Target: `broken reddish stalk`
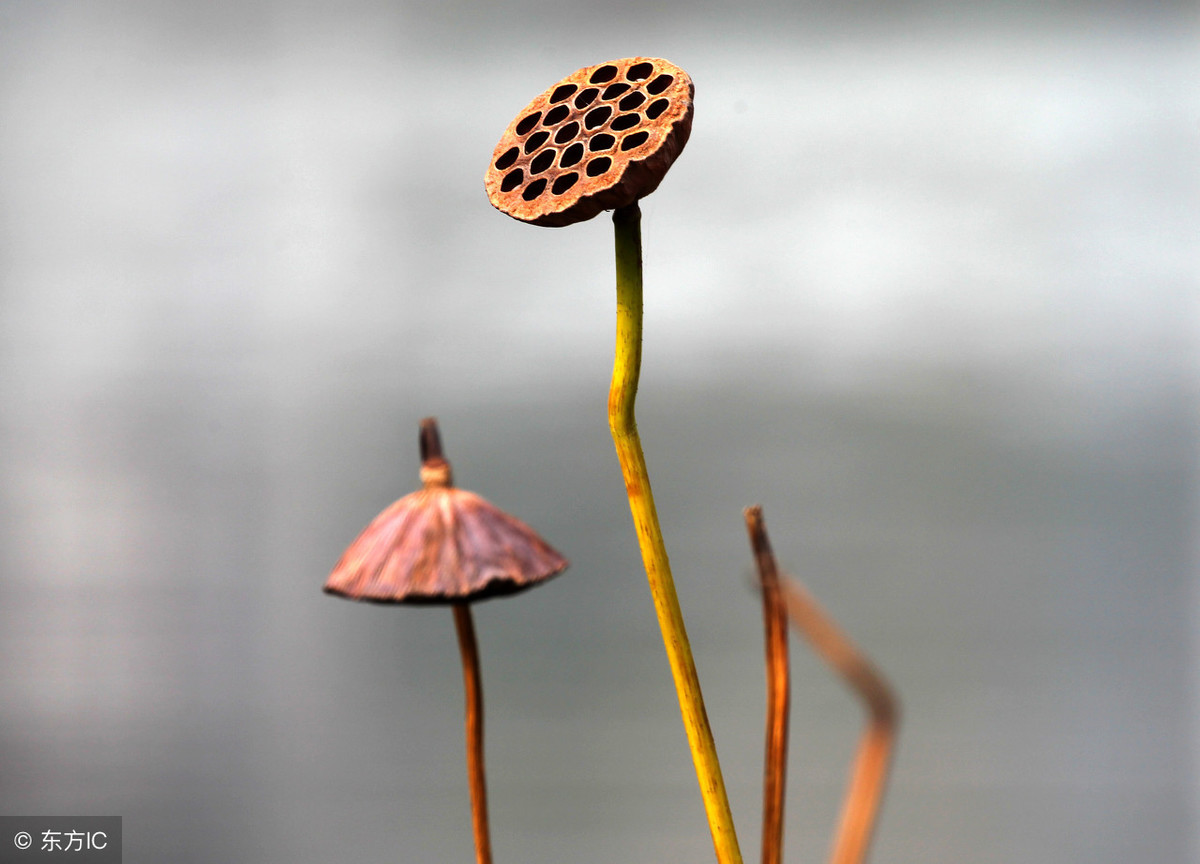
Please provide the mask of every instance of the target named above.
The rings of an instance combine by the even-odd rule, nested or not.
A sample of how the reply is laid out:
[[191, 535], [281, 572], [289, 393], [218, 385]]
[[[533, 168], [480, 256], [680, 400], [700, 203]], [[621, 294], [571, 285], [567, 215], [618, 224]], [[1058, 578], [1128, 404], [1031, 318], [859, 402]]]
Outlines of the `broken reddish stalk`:
[[465, 716], [468, 774], [472, 809], [473, 829], [477, 864], [491, 864], [491, 851], [488, 818], [483, 729], [484, 725], [483, 700], [480, 665], [472, 615], [469, 604], [462, 602], [453, 604], [454, 615], [463, 670], [465, 697]]
[[[899, 720], [899, 703], [888, 682], [801, 584], [781, 577], [778, 581], [789, 618], [804, 635], [818, 654], [841, 676], [863, 701], [868, 713], [868, 724], [860, 739], [830, 859], [831, 864], [860, 864], [865, 861], [878, 817], [887, 781]], [[771, 569], [775, 568], [760, 508], [747, 509], [746, 517], [757, 559], [769, 558]]]
[[781, 864], [782, 860], [789, 724], [790, 696], [787, 615], [775, 561], [764, 526], [760, 507], [746, 508], [744, 514], [756, 562], [763, 602], [767, 680], [766, 737], [764, 767], [764, 784], [761, 861], [765, 864]]

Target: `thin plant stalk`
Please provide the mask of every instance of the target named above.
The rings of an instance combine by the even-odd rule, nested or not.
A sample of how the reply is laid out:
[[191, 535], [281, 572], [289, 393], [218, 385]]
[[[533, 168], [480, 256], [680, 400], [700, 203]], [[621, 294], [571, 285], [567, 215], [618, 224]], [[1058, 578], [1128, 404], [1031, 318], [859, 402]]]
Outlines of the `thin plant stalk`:
[[609, 423], [624, 478], [637, 536], [676, 689], [717, 858], [719, 864], [741, 864], [742, 859], [713, 738], [664, 543], [634, 416], [634, 406], [640, 369], [642, 334], [642, 263], [639, 208], [636, 202], [614, 211], [617, 297], [617, 333], [614, 367], [609, 399]]
[[761, 507], [749, 507], [744, 513], [758, 572], [763, 603], [766, 659], [767, 694], [761, 860], [763, 864], [781, 864], [783, 856], [784, 808], [787, 766], [790, 701], [790, 672], [788, 648], [788, 621], [775, 559], [766, 534]]
[[454, 615], [463, 670], [465, 697], [465, 715], [467, 762], [473, 822], [473, 830], [477, 864], [491, 864], [492, 860], [488, 820], [483, 731], [484, 721], [483, 696], [478, 652], [470, 604], [461, 602], [453, 604]]
[[843, 677], [859, 696], [867, 710], [868, 722], [860, 739], [830, 859], [831, 864], [858, 864], [865, 861], [873, 835], [889, 772], [899, 718], [899, 704], [888, 682], [801, 584], [784, 578], [781, 584], [790, 618], [806, 636], [818, 654]]
[[[843, 677], [864, 703], [869, 718], [859, 742], [830, 859], [831, 864], [860, 864], [866, 860], [886, 786], [899, 722], [899, 703], [886, 679], [799, 582], [781, 577], [778, 581], [791, 622], [802, 632], [818, 654]], [[771, 555], [759, 511], [758, 522], [764, 554]], [[756, 544], [755, 551], [759, 557], [760, 547]]]

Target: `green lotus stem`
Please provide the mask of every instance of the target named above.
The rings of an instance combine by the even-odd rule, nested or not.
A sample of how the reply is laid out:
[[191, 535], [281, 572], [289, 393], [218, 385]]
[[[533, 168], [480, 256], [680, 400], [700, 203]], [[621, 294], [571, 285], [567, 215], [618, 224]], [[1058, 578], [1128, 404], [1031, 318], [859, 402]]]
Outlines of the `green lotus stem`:
[[624, 477], [634, 524], [674, 681], [718, 862], [722, 864], [741, 864], [742, 859], [718, 758], [660, 527], [634, 415], [634, 406], [640, 369], [642, 333], [642, 263], [639, 207], [636, 202], [614, 211], [617, 297], [617, 334], [614, 367], [609, 399], [609, 424]]

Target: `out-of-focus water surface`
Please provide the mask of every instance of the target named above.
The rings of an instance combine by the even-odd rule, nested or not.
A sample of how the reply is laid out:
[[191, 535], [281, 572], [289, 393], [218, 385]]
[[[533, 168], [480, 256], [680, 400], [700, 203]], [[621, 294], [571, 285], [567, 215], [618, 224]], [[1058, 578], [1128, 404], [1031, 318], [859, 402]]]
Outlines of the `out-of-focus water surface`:
[[[0, 15], [0, 813], [123, 815], [126, 862], [453, 860], [472, 858], [461, 727], [461, 678], [449, 611], [358, 606], [318, 590], [343, 548], [380, 508], [417, 486], [416, 421], [436, 413], [458, 481], [529, 522], [573, 560], [568, 574], [527, 595], [480, 605], [494, 846], [501, 862], [708, 861], [712, 850], [604, 416], [614, 323], [608, 219], [560, 230], [528, 228], [491, 210], [481, 189], [488, 157], [503, 128], [529, 98], [577, 67], [635, 53], [668, 57], [696, 79], [696, 122], [687, 151], [643, 209], [647, 291], [640, 429], [747, 860], [758, 854], [763, 694], [761, 625], [740, 509], [762, 502], [776, 550], [895, 682], [905, 707], [900, 750], [873, 861], [1189, 862], [1199, 855], [1195, 486], [1200, 81], [1194, 9], [1055, 6], [1039, 11], [866, 6], [837, 15], [800, 6], [509, 4], [340, 4], [261, 3], [6, 3]], [[823, 860], [860, 721], [859, 706], [796, 641], [787, 858]]]

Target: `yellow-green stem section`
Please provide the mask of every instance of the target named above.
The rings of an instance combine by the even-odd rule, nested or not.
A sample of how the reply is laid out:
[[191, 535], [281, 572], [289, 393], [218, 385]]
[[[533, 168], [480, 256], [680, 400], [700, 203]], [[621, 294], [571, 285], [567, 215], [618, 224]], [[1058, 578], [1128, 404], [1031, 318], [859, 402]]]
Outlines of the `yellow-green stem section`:
[[609, 399], [609, 423], [624, 477], [635, 528], [677, 691], [677, 695], [719, 864], [741, 864], [742, 860], [720, 767], [653, 499], [652, 492], [634, 416], [634, 405], [640, 369], [642, 330], [642, 270], [639, 208], [636, 203], [614, 211], [618, 311], [615, 359]]

